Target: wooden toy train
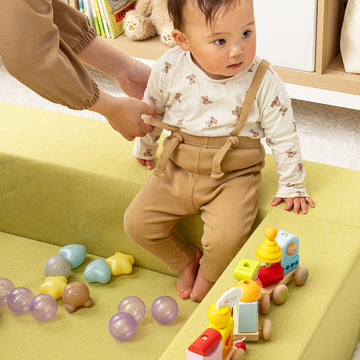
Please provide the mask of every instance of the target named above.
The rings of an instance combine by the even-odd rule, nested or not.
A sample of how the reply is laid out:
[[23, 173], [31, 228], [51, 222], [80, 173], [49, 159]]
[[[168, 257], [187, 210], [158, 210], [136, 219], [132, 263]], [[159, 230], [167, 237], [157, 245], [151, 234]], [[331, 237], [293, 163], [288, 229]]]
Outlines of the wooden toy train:
[[270, 302], [271, 296], [276, 304], [283, 304], [287, 297], [288, 289], [286, 285], [293, 277], [296, 285], [304, 285], [308, 277], [308, 269], [304, 267], [299, 267], [299, 237], [283, 230], [278, 231], [273, 227], [268, 227], [265, 232], [265, 240], [257, 247], [256, 256], [260, 261], [241, 259], [234, 271], [234, 276], [238, 281], [235, 286], [222, 295], [220, 299], [209, 307], [208, 316], [210, 323], [206, 329], [187, 350], [187, 360], [241, 360], [245, 358], [246, 345], [241, 341], [256, 341], [260, 339], [260, 333], [264, 340], [271, 340], [271, 321], [265, 318], [260, 328], [259, 323], [260, 313], [267, 314], [270, 309]]

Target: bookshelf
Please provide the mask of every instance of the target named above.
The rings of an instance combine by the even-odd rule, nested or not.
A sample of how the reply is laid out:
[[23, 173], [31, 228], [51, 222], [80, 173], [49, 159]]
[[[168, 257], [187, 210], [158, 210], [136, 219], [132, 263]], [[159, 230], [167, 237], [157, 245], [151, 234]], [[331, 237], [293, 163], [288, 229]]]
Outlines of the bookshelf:
[[[353, 74], [345, 72], [341, 57], [339, 48], [341, 28], [344, 14], [343, 2], [338, 0], [318, 0], [317, 11], [317, 22], [315, 68], [315, 72], [302, 71], [278, 67], [274, 67], [284, 82], [297, 85], [356, 95], [360, 95], [360, 74]], [[153, 60], [157, 59], [160, 56], [169, 48], [162, 44], [158, 38], [153, 38], [143, 41], [132, 41], [123, 34], [114, 40], [109, 40], [111, 44], [132, 56]]]

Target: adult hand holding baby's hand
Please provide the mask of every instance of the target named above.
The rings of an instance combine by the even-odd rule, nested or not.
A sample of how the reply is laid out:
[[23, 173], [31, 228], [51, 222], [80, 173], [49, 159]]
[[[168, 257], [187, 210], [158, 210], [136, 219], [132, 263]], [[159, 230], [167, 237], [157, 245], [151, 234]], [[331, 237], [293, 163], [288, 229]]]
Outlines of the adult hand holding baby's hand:
[[307, 204], [309, 204], [311, 208], [315, 208], [315, 204], [314, 202], [311, 198], [307, 196], [308, 197], [299, 197], [285, 198], [275, 197], [270, 205], [275, 206], [279, 205], [282, 201], [285, 201], [286, 206], [285, 206], [284, 210], [289, 211], [293, 208], [294, 214], [298, 214], [300, 210], [304, 214], [308, 213], [307, 212]]

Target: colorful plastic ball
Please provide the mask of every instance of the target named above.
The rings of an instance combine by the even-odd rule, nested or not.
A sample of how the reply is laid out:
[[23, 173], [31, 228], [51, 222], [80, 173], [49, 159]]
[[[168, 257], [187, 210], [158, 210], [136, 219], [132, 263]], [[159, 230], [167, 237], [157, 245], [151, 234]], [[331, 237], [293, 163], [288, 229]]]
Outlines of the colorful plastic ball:
[[54, 255], [47, 259], [45, 263], [44, 270], [46, 276], [63, 276], [67, 278], [69, 277], [71, 270], [71, 266], [68, 260], [64, 257], [60, 255]]
[[47, 321], [51, 319], [56, 315], [58, 308], [57, 302], [54, 297], [48, 294], [43, 293], [36, 296], [31, 300], [29, 307], [30, 312], [32, 316], [36, 319], [40, 321]]
[[118, 312], [124, 312], [128, 313], [134, 317], [137, 323], [138, 322], [139, 322], [144, 318], [146, 310], [146, 307], [144, 303], [139, 297], [135, 296], [128, 296], [121, 300], [118, 306]]
[[32, 291], [27, 288], [23, 287], [20, 287], [13, 289], [9, 294], [7, 298], [7, 303], [10, 310], [17, 314], [24, 314], [28, 312], [29, 310], [29, 306], [32, 299], [34, 297]]
[[5, 305], [7, 305], [7, 298], [9, 294], [15, 287], [15, 285], [9, 280], [5, 278], [0, 278], [0, 306]]
[[151, 307], [151, 312], [154, 319], [158, 322], [162, 324], [167, 324], [173, 321], [177, 317], [178, 313], [178, 305], [177, 303], [172, 297], [168, 296], [161, 296], [154, 300]]
[[112, 336], [116, 339], [120, 341], [124, 341], [128, 340], [134, 336], [136, 332], [137, 328], [137, 323], [134, 317], [129, 314], [125, 312], [121, 312], [116, 314], [110, 319], [109, 324], [109, 330]]

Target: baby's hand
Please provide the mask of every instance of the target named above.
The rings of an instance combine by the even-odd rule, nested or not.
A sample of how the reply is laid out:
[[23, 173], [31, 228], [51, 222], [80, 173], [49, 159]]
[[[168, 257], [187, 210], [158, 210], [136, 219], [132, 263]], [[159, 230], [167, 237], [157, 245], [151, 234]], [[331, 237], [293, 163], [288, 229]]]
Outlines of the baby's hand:
[[137, 158], [138, 162], [142, 165], [147, 167], [147, 169], [152, 170], [154, 165], [154, 160], [152, 159], [153, 160], [148, 160]]
[[285, 206], [284, 210], [289, 211], [293, 208], [294, 213], [297, 214], [299, 213], [300, 209], [303, 214], [307, 214], [307, 204], [309, 204], [313, 209], [315, 206], [315, 204], [313, 200], [309, 197], [301, 197], [287, 198], [283, 198], [275, 197], [270, 205], [275, 206], [279, 204], [283, 201], [285, 201], [286, 206]]

